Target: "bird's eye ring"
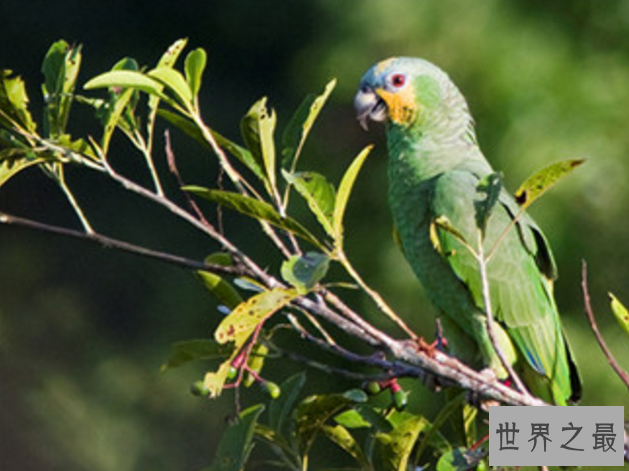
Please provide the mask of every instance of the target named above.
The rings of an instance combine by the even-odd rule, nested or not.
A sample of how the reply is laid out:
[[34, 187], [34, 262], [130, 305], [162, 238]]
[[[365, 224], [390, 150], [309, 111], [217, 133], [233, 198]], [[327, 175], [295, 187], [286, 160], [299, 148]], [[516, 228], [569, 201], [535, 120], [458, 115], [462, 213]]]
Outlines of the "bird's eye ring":
[[404, 85], [406, 81], [406, 77], [402, 74], [396, 74], [391, 77], [391, 83], [394, 87], [398, 88], [403, 86]]

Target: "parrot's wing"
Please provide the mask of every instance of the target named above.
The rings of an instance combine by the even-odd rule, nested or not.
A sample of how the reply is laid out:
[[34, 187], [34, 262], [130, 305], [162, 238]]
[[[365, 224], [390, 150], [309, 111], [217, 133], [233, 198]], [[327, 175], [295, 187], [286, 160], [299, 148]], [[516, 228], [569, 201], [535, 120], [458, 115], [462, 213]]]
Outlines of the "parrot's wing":
[[[485, 254], [493, 250], [491, 258], [487, 264], [487, 275], [494, 317], [506, 331], [527, 363], [538, 373], [548, 379], [553, 389], [553, 396], [569, 397], [571, 389], [567, 352], [552, 291], [552, 281], [556, 276], [555, 263], [545, 238], [529, 216], [522, 214], [514, 225], [513, 220], [519, 212], [518, 204], [503, 190], [488, 220], [484, 245]], [[482, 310], [484, 305], [478, 260], [459, 238], [463, 237], [472, 250], [478, 250], [479, 236], [475, 214], [475, 202], [480, 178], [469, 171], [455, 170], [443, 174], [436, 180], [431, 205], [434, 218], [446, 218], [456, 231], [442, 227], [437, 229], [442, 253], [459, 279], [465, 284], [478, 307]], [[505, 234], [507, 227], [512, 228]]]

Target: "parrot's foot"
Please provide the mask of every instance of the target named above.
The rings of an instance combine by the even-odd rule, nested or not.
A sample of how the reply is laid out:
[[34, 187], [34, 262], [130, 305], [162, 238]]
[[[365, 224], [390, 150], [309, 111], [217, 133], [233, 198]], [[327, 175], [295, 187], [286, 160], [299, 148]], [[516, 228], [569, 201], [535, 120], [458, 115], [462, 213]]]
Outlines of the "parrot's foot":
[[447, 340], [444, 338], [438, 338], [431, 343], [426, 342], [422, 336], [413, 341], [414, 347], [417, 351], [427, 354], [432, 359], [437, 351], [443, 351], [445, 346], [447, 346]]

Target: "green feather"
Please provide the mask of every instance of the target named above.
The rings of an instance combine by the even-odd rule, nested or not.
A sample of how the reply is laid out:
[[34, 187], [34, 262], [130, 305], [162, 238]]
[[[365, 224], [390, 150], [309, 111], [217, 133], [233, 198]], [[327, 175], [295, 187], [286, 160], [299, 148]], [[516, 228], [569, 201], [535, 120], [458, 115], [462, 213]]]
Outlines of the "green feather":
[[[475, 212], [475, 203], [480, 197], [477, 190], [479, 181], [494, 172], [477, 145], [471, 116], [464, 98], [445, 73], [424, 60], [399, 58], [375, 66], [363, 77], [356, 107], [360, 107], [371, 89], [386, 107], [389, 118], [387, 122], [389, 203], [405, 256], [434, 304], [443, 313], [445, 334], [453, 354], [476, 367], [489, 366], [503, 379], [506, 374], [488, 337], [478, 261], [470, 250], [477, 248], [480, 239]], [[483, 240], [484, 253], [492, 253], [487, 266], [488, 285], [501, 349], [535, 395], [558, 405], [577, 397], [580, 391], [580, 381], [562, 330], [558, 312], [553, 296], [552, 284], [556, 276], [556, 266], [545, 237], [534, 221], [521, 211], [512, 196], [502, 189], [489, 218]], [[404, 75], [403, 86], [394, 85], [393, 76]], [[434, 222], [447, 221], [451, 228]], [[400, 109], [414, 111], [403, 114]]]

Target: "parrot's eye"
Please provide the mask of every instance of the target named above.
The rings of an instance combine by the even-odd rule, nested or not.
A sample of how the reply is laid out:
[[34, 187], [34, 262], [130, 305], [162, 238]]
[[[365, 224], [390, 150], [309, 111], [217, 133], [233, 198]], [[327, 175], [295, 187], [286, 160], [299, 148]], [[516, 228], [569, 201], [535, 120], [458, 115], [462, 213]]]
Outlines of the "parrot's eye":
[[406, 81], [406, 77], [402, 74], [396, 74], [391, 77], [391, 83], [394, 87], [398, 88], [402, 87], [405, 83]]

